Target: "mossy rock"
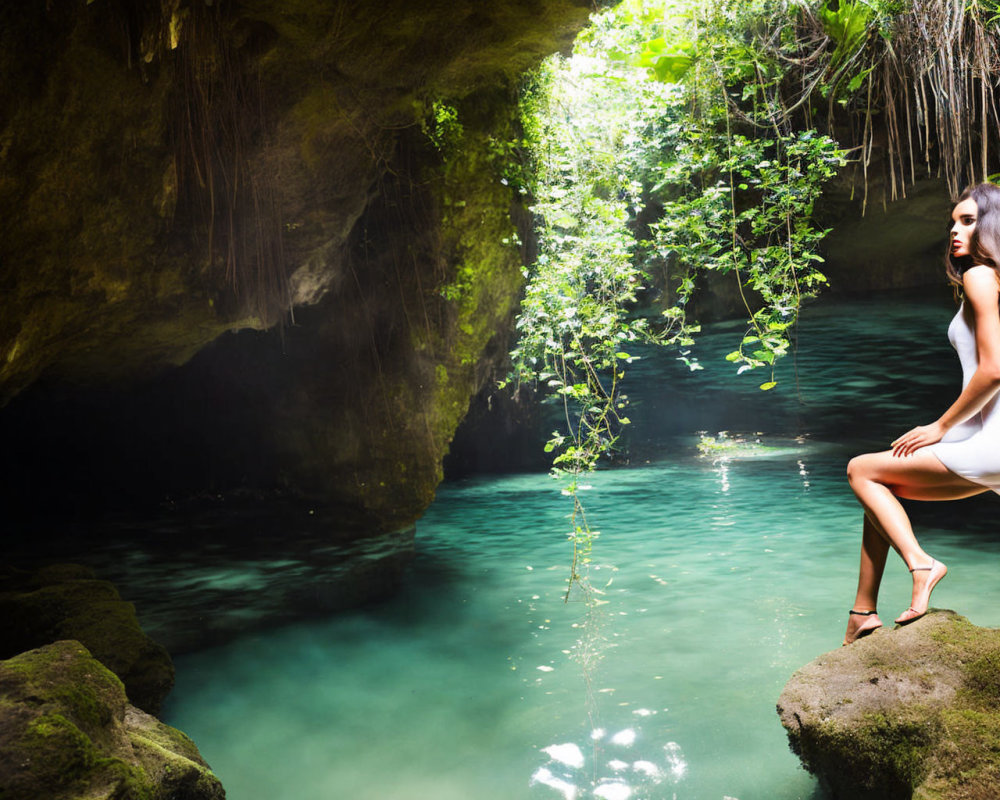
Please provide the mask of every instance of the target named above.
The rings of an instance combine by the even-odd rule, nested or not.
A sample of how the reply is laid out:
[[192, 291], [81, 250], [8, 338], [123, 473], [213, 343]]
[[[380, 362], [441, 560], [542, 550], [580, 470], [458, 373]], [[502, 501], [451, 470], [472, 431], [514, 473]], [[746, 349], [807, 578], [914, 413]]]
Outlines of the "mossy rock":
[[0, 572], [0, 658], [8, 658], [22, 652], [62, 639], [72, 639], [82, 642], [96, 658], [123, 681], [130, 701], [143, 710], [156, 714], [174, 682], [174, 668], [168, 652], [141, 631], [133, 604], [122, 600], [112, 583], [96, 579], [92, 571], [80, 565], [53, 565], [34, 572], [25, 572], [9, 568]]
[[[18, 504], [39, 485], [52, 497], [108, 491], [110, 501], [165, 485], [164, 494], [187, 497], [205, 488], [286, 490], [313, 502], [352, 506], [372, 516], [376, 531], [406, 530], [424, 512], [441, 478], [441, 460], [471, 398], [502, 366], [522, 279], [512, 206], [530, 228], [530, 216], [499, 172], [497, 144], [516, 138], [518, 77], [550, 53], [566, 49], [597, 6], [584, 0], [410, 1], [343, 6], [310, 0], [287, 5], [252, 0], [178, 7], [164, 16], [158, 6], [106, 3], [6, 4], [0, 26], [0, 162], [0, 212], [6, 220], [0, 255], [0, 407], [38, 382], [13, 408], [24, 449], [0, 461], [10, 478], [0, 498]], [[47, 391], [76, 396], [107, 390], [99, 406], [123, 400], [123, 414], [85, 416], [92, 429], [82, 435], [63, 404], [50, 418], [31, 417]], [[422, 131], [437, 100], [458, 108], [464, 139], [440, 151]], [[156, 376], [177, 393], [160, 414], [129, 391]], [[65, 435], [88, 440], [76, 460], [33, 459], [51, 435], [60, 448]], [[295, 308], [294, 323], [277, 339], [250, 330], [272, 326], [288, 303]], [[153, 444], [172, 447], [170, 458], [149, 460], [144, 437], [151, 428]], [[107, 450], [122, 422], [135, 417], [117, 452]], [[280, 251], [264, 271], [256, 254]], [[139, 464], [134, 478], [121, 466]]]
[[82, 797], [127, 800], [220, 800], [225, 797], [224, 790], [187, 737], [129, 704], [121, 681], [90, 654], [78, 641], [59, 641], [0, 662], [0, 797], [4, 800], [75, 800]]
[[794, 674], [778, 700], [778, 711], [792, 747], [808, 770], [817, 775], [832, 799], [981, 800], [997, 797], [1000, 784], [1000, 630], [976, 627], [952, 611], [933, 610], [927, 616], [907, 626], [889, 630], [881, 629], [849, 646], [823, 655]]

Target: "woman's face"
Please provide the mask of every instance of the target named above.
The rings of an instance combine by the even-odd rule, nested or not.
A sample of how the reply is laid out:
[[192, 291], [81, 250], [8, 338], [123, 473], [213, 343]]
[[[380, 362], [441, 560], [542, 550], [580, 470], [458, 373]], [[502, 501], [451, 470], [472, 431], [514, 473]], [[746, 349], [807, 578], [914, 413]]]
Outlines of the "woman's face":
[[952, 213], [953, 224], [951, 228], [951, 256], [956, 257], [969, 256], [971, 237], [976, 225], [978, 213], [978, 206], [972, 198], [967, 198], [956, 205]]

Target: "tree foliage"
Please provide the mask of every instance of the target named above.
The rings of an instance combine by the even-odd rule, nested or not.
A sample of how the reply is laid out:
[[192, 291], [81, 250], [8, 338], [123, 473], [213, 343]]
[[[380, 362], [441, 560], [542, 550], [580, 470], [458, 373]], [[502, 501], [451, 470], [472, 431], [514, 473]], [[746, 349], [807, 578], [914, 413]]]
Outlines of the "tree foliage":
[[[745, 33], [773, 12], [775, 3], [746, 3], [737, 17], [692, 2], [670, 12], [661, 4], [628, 2], [595, 18], [569, 58], [552, 58], [536, 76], [523, 102], [530, 163], [525, 187], [537, 219], [538, 255], [531, 268], [518, 322], [518, 344], [512, 355], [517, 376], [541, 383], [563, 403], [566, 424], [548, 441], [556, 473], [567, 478], [565, 490], [574, 500], [570, 537], [575, 545], [571, 586], [589, 557], [594, 536], [580, 498], [583, 476], [616, 446], [628, 398], [620, 387], [636, 341], [674, 344], [692, 369], [701, 367], [687, 350], [699, 328], [684, 309], [705, 272], [732, 273], [747, 306], [748, 330], [730, 357], [741, 370], [768, 368], [789, 349], [788, 331], [795, 322], [802, 300], [825, 283], [816, 247], [823, 234], [810, 218], [817, 195], [844, 160], [834, 141], [814, 130], [794, 130], [778, 121], [756, 90], [757, 84], [780, 79], [781, 66], [746, 45]], [[667, 284], [657, 287], [649, 276], [653, 270], [668, 274]], [[770, 371], [761, 389], [775, 385]]]
[[[773, 364], [791, 349], [790, 336], [804, 300], [826, 285], [817, 246], [826, 232], [815, 225], [814, 208], [825, 184], [843, 167], [850, 151], [866, 208], [873, 164], [883, 170], [886, 201], [902, 196], [921, 170], [943, 176], [955, 197], [966, 182], [986, 179], [997, 166], [998, 103], [991, 76], [1000, 68], [1000, 4], [994, 0], [747, 0], [727, 4], [698, 0], [628, 0], [594, 17], [569, 58], [554, 57], [536, 76], [523, 105], [529, 165], [523, 187], [536, 213], [539, 255], [529, 270], [514, 359], [516, 376], [549, 387], [564, 404], [566, 423], [549, 441], [556, 473], [568, 476], [567, 492], [573, 496], [574, 582], [580, 557], [586, 562], [592, 538], [579, 498], [580, 479], [616, 446], [627, 399], [621, 383], [636, 340], [674, 344], [693, 370], [700, 366], [687, 350], [699, 328], [686, 314], [690, 299], [710, 274], [732, 276], [747, 311], [747, 329], [727, 357], [739, 372], [764, 369], [763, 391], [775, 387]], [[841, 133], [847, 151], [830, 137]]]

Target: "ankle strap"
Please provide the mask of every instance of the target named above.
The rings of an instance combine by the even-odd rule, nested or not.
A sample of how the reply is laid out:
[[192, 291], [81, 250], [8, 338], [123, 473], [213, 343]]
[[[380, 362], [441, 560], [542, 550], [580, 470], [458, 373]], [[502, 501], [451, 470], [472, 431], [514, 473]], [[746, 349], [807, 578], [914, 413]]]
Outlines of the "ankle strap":
[[858, 611], [851, 609], [848, 614], [855, 615], [870, 616], [878, 613], [874, 610], [868, 611]]

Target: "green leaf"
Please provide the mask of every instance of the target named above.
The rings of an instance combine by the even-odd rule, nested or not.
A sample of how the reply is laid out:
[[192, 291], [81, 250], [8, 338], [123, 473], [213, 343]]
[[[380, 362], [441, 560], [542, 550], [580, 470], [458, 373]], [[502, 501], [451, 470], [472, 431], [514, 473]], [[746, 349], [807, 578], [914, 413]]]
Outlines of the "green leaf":
[[642, 51], [633, 63], [637, 66], [644, 67], [652, 67], [663, 52], [667, 47], [667, 42], [662, 36], [657, 38], [644, 42]]
[[858, 73], [847, 83], [847, 90], [850, 94], [856, 92], [861, 86], [864, 80], [874, 68], [874, 65]]
[[677, 83], [684, 77], [691, 65], [693, 60], [690, 56], [682, 53], [676, 53], [659, 57], [653, 67], [653, 73], [659, 81], [666, 83]]
[[836, 12], [830, 9], [830, 0], [825, 0], [818, 12], [827, 35], [837, 44], [831, 58], [830, 70], [835, 70], [848, 61], [865, 45], [869, 31], [869, 21], [873, 11], [861, 0], [839, 0]]

